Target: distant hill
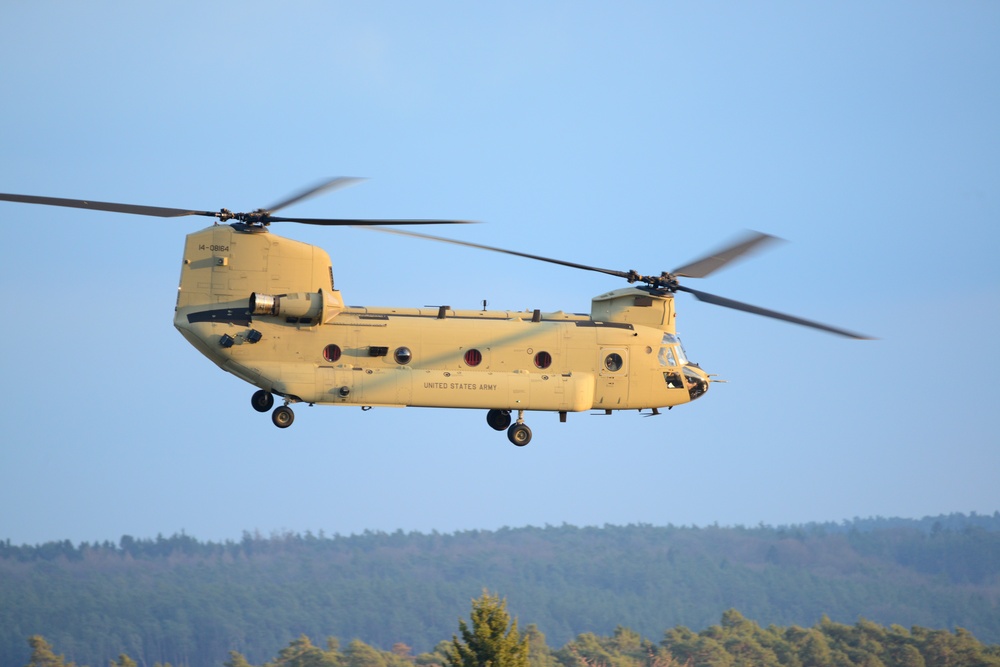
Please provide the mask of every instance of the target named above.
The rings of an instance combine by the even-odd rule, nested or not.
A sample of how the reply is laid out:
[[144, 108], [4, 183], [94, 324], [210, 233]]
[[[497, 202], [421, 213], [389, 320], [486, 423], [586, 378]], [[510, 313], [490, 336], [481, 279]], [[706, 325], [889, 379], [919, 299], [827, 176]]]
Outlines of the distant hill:
[[620, 625], [658, 642], [675, 625], [699, 631], [715, 623], [727, 609], [737, 609], [757, 623], [811, 627], [825, 615], [835, 622], [853, 624], [861, 617], [880, 624], [943, 629], [964, 628], [986, 643], [1000, 643], [1000, 513], [989, 515], [951, 515], [915, 520], [873, 518], [841, 523], [772, 527], [548, 526], [438, 534], [368, 532], [350, 536], [314, 534], [246, 535], [238, 542], [202, 542], [186, 535], [74, 545], [66, 541], [24, 547], [0, 541], [0, 665], [23, 665], [28, 661], [27, 636], [42, 635], [77, 664], [104, 665], [124, 652], [142, 663], [221, 664], [234, 649], [255, 663], [264, 662], [296, 636], [355, 638], [385, 650], [400, 642], [424, 653], [456, 632], [458, 619], [467, 615], [470, 600], [486, 589], [502, 594], [522, 626], [536, 624], [551, 646], [560, 647], [583, 633], [609, 634]]

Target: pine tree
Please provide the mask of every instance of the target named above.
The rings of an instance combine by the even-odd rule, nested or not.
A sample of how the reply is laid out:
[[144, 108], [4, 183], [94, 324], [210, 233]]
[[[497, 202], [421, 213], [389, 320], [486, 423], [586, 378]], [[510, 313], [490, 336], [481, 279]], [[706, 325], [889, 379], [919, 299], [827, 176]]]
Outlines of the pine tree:
[[298, 639], [294, 640], [286, 647], [280, 651], [275, 661], [267, 664], [271, 667], [331, 667], [340, 667], [339, 655], [332, 651], [325, 651], [313, 645], [307, 636], [301, 635]]
[[56, 655], [51, 646], [41, 635], [34, 635], [27, 640], [32, 650], [31, 659], [26, 667], [75, 667], [73, 663], [67, 663], [62, 655]]
[[484, 591], [481, 597], [472, 601], [471, 627], [463, 620], [459, 620], [459, 628], [462, 638], [454, 636], [447, 656], [450, 667], [529, 667], [528, 656], [528, 637], [522, 639], [518, 631], [516, 619], [511, 620], [506, 608], [506, 600]]
[[346, 653], [348, 667], [389, 667], [386, 659], [379, 651], [367, 644], [356, 639], [350, 642]]
[[544, 634], [538, 628], [536, 624], [529, 624], [526, 629], [524, 635], [528, 643], [529, 664], [533, 667], [558, 667], [559, 663], [547, 645]]
[[126, 654], [120, 654], [117, 661], [111, 660], [111, 667], [137, 667], [137, 663]]
[[229, 650], [230, 659], [224, 663], [224, 667], [252, 667], [245, 657], [240, 653], [233, 650]]

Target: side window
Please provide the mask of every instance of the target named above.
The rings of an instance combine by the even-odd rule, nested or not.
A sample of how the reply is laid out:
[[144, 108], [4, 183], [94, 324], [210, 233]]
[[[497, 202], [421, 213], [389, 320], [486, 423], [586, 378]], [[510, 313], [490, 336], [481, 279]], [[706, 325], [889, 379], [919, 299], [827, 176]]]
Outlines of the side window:
[[623, 348], [602, 348], [599, 353], [598, 361], [599, 367], [599, 374], [605, 377], [609, 377], [626, 374], [628, 364], [627, 349]]
[[616, 372], [622, 369], [624, 364], [622, 356], [617, 353], [610, 353], [605, 357], [604, 364], [605, 369], [611, 372]]
[[464, 355], [464, 360], [465, 364], [471, 367], [477, 367], [482, 361], [482, 353], [477, 349], [468, 349]]
[[534, 359], [534, 363], [537, 368], [541, 369], [545, 369], [549, 367], [552, 363], [552, 359], [551, 354], [545, 351], [540, 351], [535, 355]]

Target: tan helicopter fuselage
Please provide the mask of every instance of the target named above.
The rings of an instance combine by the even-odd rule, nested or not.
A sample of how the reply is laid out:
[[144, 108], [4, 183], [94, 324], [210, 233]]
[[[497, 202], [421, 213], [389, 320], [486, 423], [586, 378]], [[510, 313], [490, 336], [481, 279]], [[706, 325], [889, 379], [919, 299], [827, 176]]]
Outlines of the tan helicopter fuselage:
[[670, 407], [693, 400], [708, 390], [708, 375], [687, 360], [675, 334], [673, 294], [641, 288], [621, 289], [593, 298], [591, 314], [527, 311], [457, 310], [447, 308], [347, 307], [333, 285], [332, 262], [323, 249], [256, 229], [247, 230], [228, 225], [216, 225], [187, 236], [174, 324], [197, 349], [223, 369], [260, 388], [294, 402], [372, 406], [409, 406], [569, 412]]

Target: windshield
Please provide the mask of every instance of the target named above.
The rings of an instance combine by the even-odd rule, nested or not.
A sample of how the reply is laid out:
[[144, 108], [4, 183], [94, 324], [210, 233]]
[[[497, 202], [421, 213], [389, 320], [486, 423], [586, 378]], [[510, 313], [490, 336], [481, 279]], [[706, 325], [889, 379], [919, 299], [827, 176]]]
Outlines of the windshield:
[[668, 333], [664, 333], [662, 341], [662, 346], [659, 353], [659, 360], [661, 365], [686, 365], [688, 361], [679, 337], [673, 334]]

